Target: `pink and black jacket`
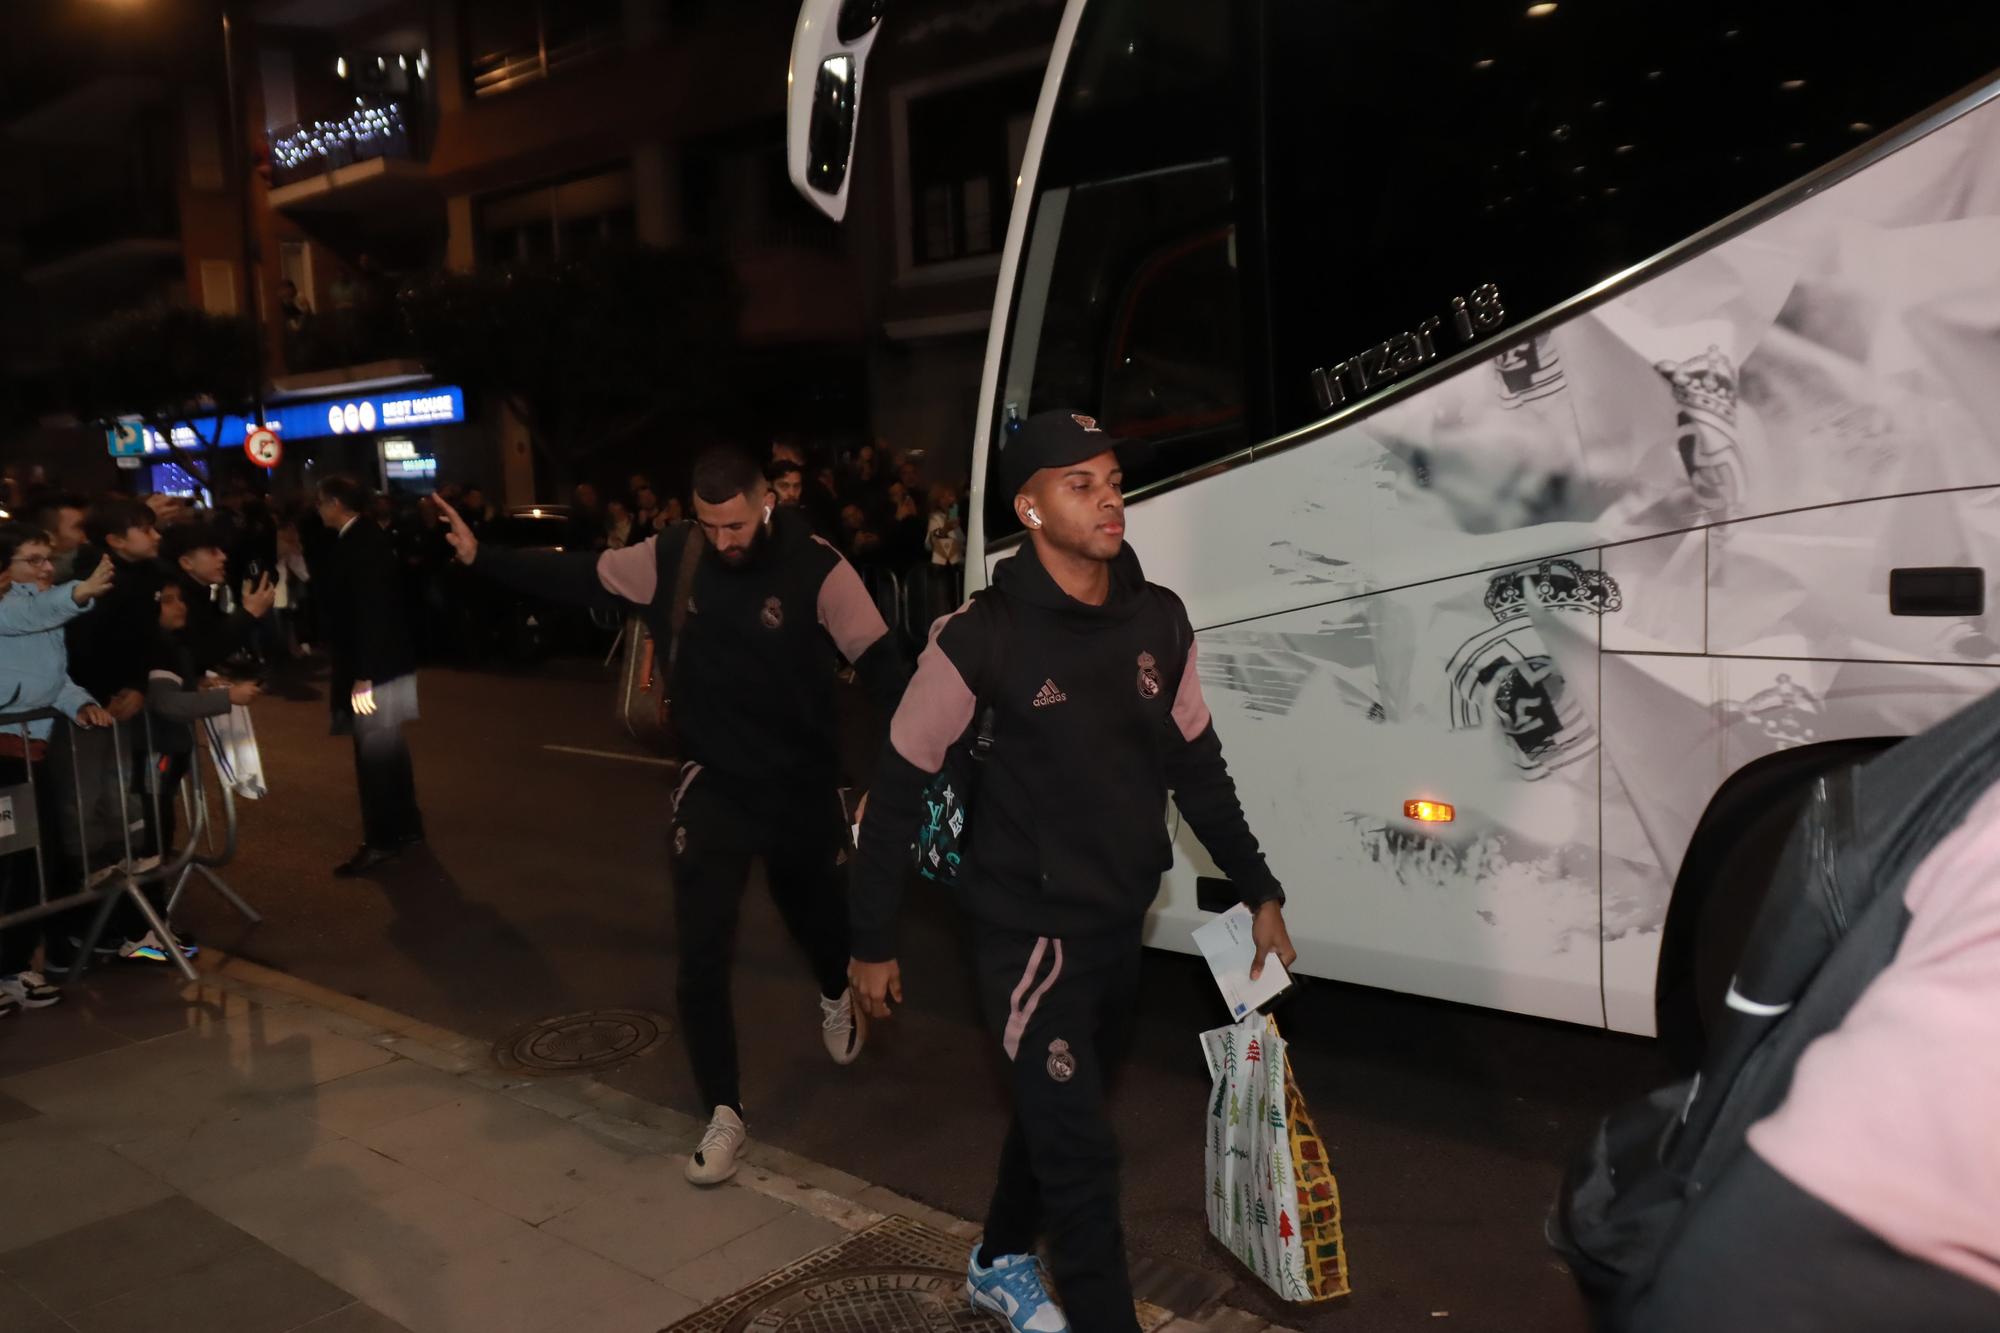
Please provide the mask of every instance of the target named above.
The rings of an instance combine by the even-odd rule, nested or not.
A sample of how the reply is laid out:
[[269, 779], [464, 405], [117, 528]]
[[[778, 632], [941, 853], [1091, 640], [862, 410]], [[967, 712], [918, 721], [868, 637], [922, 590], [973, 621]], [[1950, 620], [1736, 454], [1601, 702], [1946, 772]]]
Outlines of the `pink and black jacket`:
[[1111, 593], [1103, 606], [1084, 605], [1061, 590], [1028, 547], [997, 565], [994, 585], [937, 623], [893, 721], [863, 824], [850, 903], [855, 957], [868, 962], [896, 957], [895, 920], [925, 786], [984, 706], [995, 707], [993, 742], [970, 813], [973, 830], [956, 887], [974, 918], [1001, 928], [1049, 937], [1136, 926], [1149, 908], [1172, 855], [1166, 822], [1167, 793], [1247, 904], [1284, 898], [1245, 819], [1198, 680], [1193, 632], [1183, 605], [1171, 591], [1147, 582], [1129, 545], [1113, 562]]

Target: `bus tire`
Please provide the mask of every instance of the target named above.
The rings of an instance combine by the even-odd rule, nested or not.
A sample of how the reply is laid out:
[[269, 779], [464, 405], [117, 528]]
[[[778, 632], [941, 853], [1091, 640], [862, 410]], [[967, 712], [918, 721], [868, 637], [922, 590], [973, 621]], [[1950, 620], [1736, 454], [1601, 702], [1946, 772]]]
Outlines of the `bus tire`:
[[1730, 777], [1716, 793], [1691, 840], [1676, 881], [1662, 937], [1656, 977], [1656, 1030], [1670, 1061], [1685, 1075], [1699, 1069], [1706, 1051], [1706, 1034], [1714, 1029], [1725, 1007], [1727, 990], [1790, 833], [1818, 777], [1865, 761], [1897, 742], [1895, 738], [1866, 738], [1829, 742], [1787, 751], [1758, 760]]

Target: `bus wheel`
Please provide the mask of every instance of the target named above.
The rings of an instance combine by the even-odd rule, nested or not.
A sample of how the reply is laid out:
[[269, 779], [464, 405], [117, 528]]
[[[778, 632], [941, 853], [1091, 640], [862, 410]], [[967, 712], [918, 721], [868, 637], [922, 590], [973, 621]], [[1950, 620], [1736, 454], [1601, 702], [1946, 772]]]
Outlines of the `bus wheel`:
[[1895, 743], [1895, 738], [1870, 738], [1823, 743], [1766, 757], [1735, 773], [1714, 796], [1691, 842], [1676, 881], [1663, 934], [1656, 979], [1656, 1028], [1670, 1059], [1683, 1074], [1698, 1070], [1706, 1051], [1706, 1034], [1714, 1029], [1724, 1010], [1729, 986], [1793, 825], [1804, 810], [1815, 779], [1838, 769], [1859, 764]]

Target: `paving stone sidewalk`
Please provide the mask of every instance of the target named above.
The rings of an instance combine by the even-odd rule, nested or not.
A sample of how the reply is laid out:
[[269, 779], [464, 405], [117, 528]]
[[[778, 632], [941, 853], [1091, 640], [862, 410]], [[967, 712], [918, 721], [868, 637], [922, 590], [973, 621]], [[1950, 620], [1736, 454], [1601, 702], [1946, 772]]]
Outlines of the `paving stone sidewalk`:
[[[0, 1212], [0, 1329], [12, 1333], [292, 1333], [554, 1333], [653, 1333], [896, 1214], [968, 1243], [977, 1228], [832, 1169], [753, 1142], [735, 1182], [701, 1191], [685, 1182], [681, 1168], [702, 1127], [690, 1117], [575, 1076], [539, 1079], [499, 1070], [484, 1045], [244, 962], [221, 960], [202, 983], [177, 990], [157, 973], [108, 975], [72, 992], [63, 1005], [0, 1021], [0, 1172], [9, 1206]], [[1209, 1327], [1241, 1333], [1264, 1327], [1225, 1311], [1209, 1315]], [[1149, 1327], [1168, 1323], [1168, 1312], [1141, 1309]]]

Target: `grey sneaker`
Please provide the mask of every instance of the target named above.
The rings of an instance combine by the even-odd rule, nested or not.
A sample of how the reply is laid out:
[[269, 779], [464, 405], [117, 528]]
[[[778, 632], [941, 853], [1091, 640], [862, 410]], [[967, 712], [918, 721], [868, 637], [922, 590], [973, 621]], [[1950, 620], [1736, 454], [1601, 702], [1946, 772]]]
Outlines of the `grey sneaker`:
[[695, 1152], [690, 1156], [685, 1170], [686, 1178], [694, 1184], [708, 1186], [719, 1185], [732, 1177], [737, 1169], [735, 1158], [746, 1138], [746, 1130], [740, 1117], [730, 1107], [722, 1106], [715, 1109], [707, 1130]]
[[854, 1005], [854, 992], [850, 986], [837, 1001], [821, 998], [823, 1043], [836, 1065], [847, 1066], [858, 1058], [866, 1039], [866, 1018]]

